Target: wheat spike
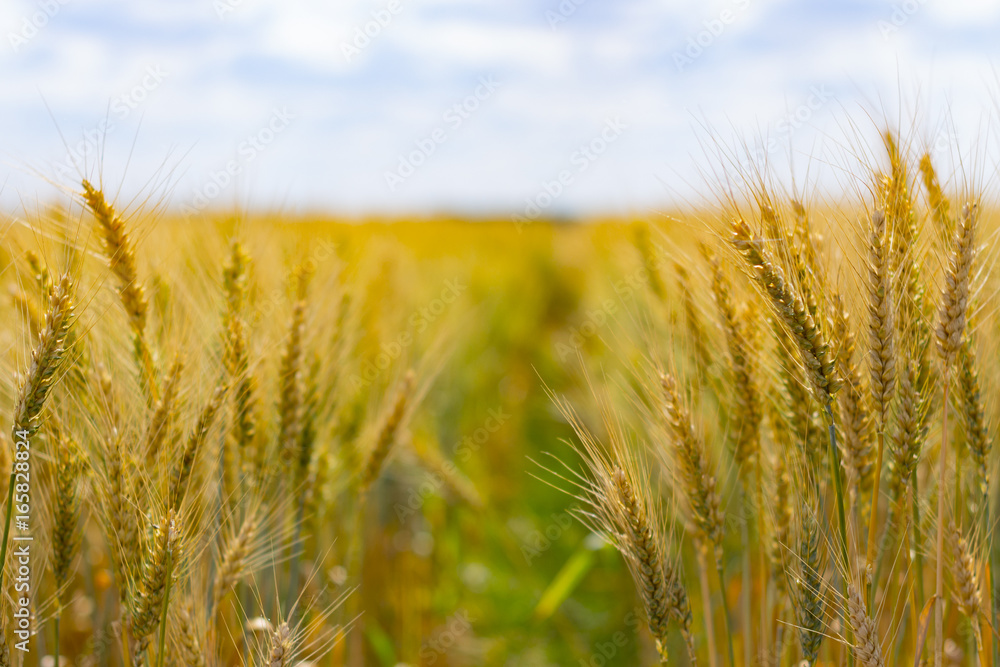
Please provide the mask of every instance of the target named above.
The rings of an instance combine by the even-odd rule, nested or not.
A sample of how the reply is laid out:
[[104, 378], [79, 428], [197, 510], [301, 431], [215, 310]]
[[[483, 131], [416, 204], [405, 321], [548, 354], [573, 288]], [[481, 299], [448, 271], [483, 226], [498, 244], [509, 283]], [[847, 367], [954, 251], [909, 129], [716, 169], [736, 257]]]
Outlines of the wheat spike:
[[408, 370], [403, 379], [394, 401], [392, 408], [379, 429], [375, 444], [364, 463], [360, 477], [359, 487], [362, 491], [367, 490], [379, 475], [386, 461], [397, 438], [397, 433], [401, 426], [415, 381], [415, 375], [412, 370]]
[[125, 309], [133, 335], [133, 350], [142, 375], [150, 404], [154, 405], [159, 398], [159, 391], [156, 381], [156, 371], [151, 351], [146, 338], [146, 326], [149, 305], [144, 286], [138, 279], [135, 250], [124, 221], [107, 201], [103, 192], [84, 178], [82, 182], [85, 203], [97, 223], [110, 269], [118, 280], [119, 297]]
[[[849, 495], [855, 495], [869, 487], [875, 464], [872, 460], [871, 417], [865, 398], [862, 376], [855, 359], [855, 343], [849, 320], [849, 315], [840, 296], [835, 294], [834, 301], [835, 328], [834, 334], [840, 345], [837, 357], [838, 372], [843, 379], [843, 388], [838, 397], [838, 402], [843, 436], [843, 463], [846, 473]], [[880, 474], [876, 469], [873, 474]]]
[[[38, 419], [52, 386], [57, 371], [64, 356], [66, 339], [73, 321], [73, 282], [67, 273], [60, 280], [49, 300], [49, 306], [45, 315], [45, 323], [37, 344], [32, 353], [29, 367], [19, 386], [14, 410], [13, 425], [16, 440], [29, 440], [39, 429]], [[17, 432], [22, 432], [23, 437], [17, 437]]]
[[818, 324], [810, 314], [806, 303], [785, 278], [781, 269], [775, 265], [763, 240], [752, 233], [748, 225], [741, 219], [733, 223], [733, 244], [744, 259], [752, 277], [764, 291], [770, 304], [791, 335], [804, 363], [811, 387], [821, 405], [828, 406], [840, 385], [835, 372], [835, 363], [830, 346]]
[[713, 550], [716, 567], [722, 567], [722, 541], [724, 521], [721, 511], [715, 476], [710, 467], [704, 444], [694, 429], [689, 412], [678, 392], [675, 380], [668, 374], [662, 374], [660, 378], [663, 416], [669, 433], [673, 441], [675, 456], [688, 507], [700, 536]]
[[873, 619], [868, 615], [864, 601], [855, 584], [848, 584], [847, 615], [848, 623], [854, 635], [854, 642], [853, 651], [860, 667], [884, 667], [884, 661], [877, 633], [877, 627]]
[[88, 180], [83, 180], [84, 200], [99, 226], [106, 256], [112, 271], [118, 279], [120, 296], [130, 320], [131, 325], [137, 333], [145, 330], [148, 307], [148, 302], [143, 285], [139, 282], [134, 248], [122, 218], [117, 214], [113, 206], [107, 202], [102, 191], [96, 188]]
[[970, 287], [971, 272], [975, 251], [975, 226], [979, 208], [974, 205], [966, 205], [963, 210], [961, 222], [956, 234], [950, 262], [945, 274], [945, 279], [940, 308], [938, 325], [935, 330], [939, 350], [946, 365], [952, 366], [961, 346], [966, 324]]
[[970, 336], [966, 336], [958, 353], [956, 374], [957, 402], [963, 425], [967, 445], [975, 467], [976, 486], [982, 498], [982, 506], [985, 508], [989, 495], [989, 457], [992, 447], [992, 440], [981, 390], [974, 346]]
[[812, 510], [803, 506], [800, 511], [799, 535], [796, 544], [796, 557], [798, 573], [791, 588], [799, 627], [798, 636], [802, 656], [808, 665], [815, 665], [824, 636], [824, 585], [819, 547], [820, 543], [819, 528]]
[[694, 662], [693, 638], [690, 633], [692, 617], [686, 593], [679, 581], [675, 571], [663, 558], [658, 544], [659, 536], [655, 535], [647, 517], [647, 512], [637, 499], [624, 470], [619, 467], [610, 473], [623, 521], [626, 556], [629, 560], [646, 610], [649, 627], [661, 656], [666, 657], [667, 624], [673, 618], [679, 625], [688, 645], [689, 654]]
[[258, 526], [257, 516], [251, 514], [243, 522], [239, 531], [228, 540], [221, 552], [221, 558], [217, 566], [212, 592], [212, 610], [218, 610], [226, 595], [232, 590], [245, 574], [254, 541], [257, 534]]
[[143, 448], [146, 460], [154, 463], [163, 444], [170, 434], [177, 415], [177, 405], [179, 386], [184, 364], [181, 357], [177, 356], [171, 364], [161, 397], [156, 403], [146, 431], [145, 442]]
[[868, 268], [869, 272], [868, 292], [869, 328], [869, 346], [868, 357], [872, 398], [878, 421], [878, 430], [883, 432], [887, 424], [896, 377], [894, 332], [895, 323], [889, 267], [889, 257], [891, 253], [891, 239], [887, 235], [885, 214], [877, 210], [872, 213]]
[[954, 586], [954, 596], [957, 606], [964, 615], [974, 622], [973, 626], [978, 626], [977, 622], [982, 609], [982, 599], [977, 574], [978, 566], [968, 541], [963, 534], [960, 528], [952, 522], [949, 526], [947, 540], [951, 554], [951, 567]]
[[268, 667], [286, 667], [291, 665], [293, 648], [292, 633], [288, 623], [283, 623], [270, 632], [267, 653], [265, 660]]
[[711, 354], [706, 343], [707, 339], [702, 320], [696, 303], [689, 273], [680, 263], [675, 263], [674, 267], [683, 310], [691, 344], [693, 348], [693, 356], [700, 377], [707, 377], [708, 371], [711, 365]]
[[179, 630], [177, 642], [181, 660], [186, 667], [207, 667], [206, 652], [196, 621], [195, 612], [193, 605], [189, 599], [185, 604], [179, 605]]
[[299, 298], [293, 307], [286, 344], [281, 359], [278, 405], [279, 417], [279, 438], [278, 443], [280, 458], [288, 468], [295, 459], [299, 444], [302, 426], [303, 398], [303, 339], [305, 331], [305, 309], [304, 288], [302, 288], [304, 298]]
[[712, 256], [709, 260], [712, 271], [712, 291], [718, 308], [729, 353], [729, 363], [734, 389], [732, 393], [733, 411], [731, 419], [736, 426], [734, 438], [734, 461], [742, 470], [747, 463], [759, 454], [760, 442], [760, 425], [762, 418], [760, 399], [755, 377], [756, 373], [753, 343], [750, 337], [750, 326], [745, 324], [737, 314], [732, 301], [732, 288], [723, 271], [720, 261]]
[[182, 452], [180, 460], [176, 462], [169, 481], [168, 503], [171, 508], [179, 508], [184, 498], [196, 459], [206, 440], [225, 397], [226, 386], [216, 386], [209, 400], [202, 409], [195, 426], [188, 438]]
[[921, 159], [919, 165], [931, 210], [932, 218], [937, 225], [943, 238], [950, 239], [955, 236], [955, 223], [951, 215], [950, 204], [941, 187], [929, 153], [925, 153]]
[[179, 556], [180, 530], [174, 510], [170, 510], [154, 528], [143, 566], [142, 575], [129, 618], [129, 630], [134, 640], [139, 641], [148, 637], [155, 629], [160, 619], [168, 579]]
[[77, 445], [60, 430], [55, 448], [56, 470], [55, 478], [56, 484], [52, 523], [52, 562], [53, 576], [60, 610], [64, 602], [65, 589], [70, 580], [72, 566], [81, 541], [81, 536], [78, 527], [81, 505], [79, 485], [81, 465], [78, 459]]

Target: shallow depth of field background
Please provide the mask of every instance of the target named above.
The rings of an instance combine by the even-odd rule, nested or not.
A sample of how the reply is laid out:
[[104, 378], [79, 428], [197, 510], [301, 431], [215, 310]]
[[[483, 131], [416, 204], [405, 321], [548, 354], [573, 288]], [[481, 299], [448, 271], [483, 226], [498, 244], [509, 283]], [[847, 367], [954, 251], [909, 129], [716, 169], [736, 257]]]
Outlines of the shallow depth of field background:
[[[694, 255], [681, 214], [716, 201], [714, 187], [731, 169], [767, 163], [779, 178], [831, 201], [865, 191], [855, 152], [887, 126], [902, 130], [914, 152], [930, 151], [943, 174], [968, 160], [988, 185], [994, 166], [989, 138], [997, 115], [1000, 5], [976, 0], [879, 2], [744, 0], [682, 2], [574, 0], [325, 2], [242, 0], [149, 1], [17, 0], [0, 5], [0, 200], [5, 220], [30, 219], [50, 203], [65, 202], [83, 177], [101, 182], [120, 207], [142, 221], [141, 244], [182, 253], [188, 224], [224, 229], [233, 218], [287, 252], [326, 253], [326, 242], [370, 308], [371, 374], [381, 384], [412, 362], [434, 372], [433, 382], [413, 421], [413, 438], [433, 438], [471, 485], [477, 508], [401, 452], [381, 477], [368, 517], [364, 580], [356, 593], [366, 665], [631, 665], [650, 648], [635, 620], [639, 604], [621, 557], [568, 515], [574, 500], [538, 478], [546, 451], [577, 464], [563, 440], [572, 434], [545, 392], [586, 395], [581, 356], [595, 368], [626, 365], [615, 336], [646, 330], [631, 315], [648, 297], [650, 274], [659, 272], [671, 291], [674, 249]], [[668, 254], [652, 265], [635, 238], [646, 228]], [[97, 629], [86, 620], [63, 631], [80, 648]], [[400, 344], [397, 335], [420, 327], [418, 344]], [[275, 317], [286, 318], [288, 303], [278, 302]], [[380, 353], [392, 370], [376, 369]]]

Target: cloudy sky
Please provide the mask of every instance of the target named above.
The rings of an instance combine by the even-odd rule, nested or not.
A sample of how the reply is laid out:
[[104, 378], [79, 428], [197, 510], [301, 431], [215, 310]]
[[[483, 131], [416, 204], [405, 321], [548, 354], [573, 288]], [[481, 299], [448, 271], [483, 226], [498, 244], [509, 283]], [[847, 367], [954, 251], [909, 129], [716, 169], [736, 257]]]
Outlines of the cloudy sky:
[[82, 176], [99, 177], [124, 197], [151, 196], [177, 207], [259, 207], [350, 212], [453, 211], [521, 212], [534, 201], [560, 213], [643, 213], [697, 196], [717, 145], [751, 143], [772, 162], [829, 164], [854, 131], [867, 134], [887, 121], [917, 128], [914, 140], [946, 156], [983, 134], [997, 112], [1000, 4], [984, 0], [798, 0], [372, 0], [4, 0], [0, 10], [0, 201], [7, 206], [47, 199]]

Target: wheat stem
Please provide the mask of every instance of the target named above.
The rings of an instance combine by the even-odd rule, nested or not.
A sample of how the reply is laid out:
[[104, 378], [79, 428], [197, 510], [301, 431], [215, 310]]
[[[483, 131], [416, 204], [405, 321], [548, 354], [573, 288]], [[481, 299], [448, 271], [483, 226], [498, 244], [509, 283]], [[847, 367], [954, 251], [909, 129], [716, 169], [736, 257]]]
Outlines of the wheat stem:
[[937, 598], [935, 605], [935, 667], [941, 667], [943, 659], [943, 650], [944, 646], [943, 627], [944, 592], [943, 588], [944, 574], [944, 565], [946, 496], [945, 491], [947, 450], [948, 408], [949, 370], [946, 364], [943, 377], [942, 436], [938, 470], [938, 503], [937, 554], [935, 588], [935, 594]]
[[696, 549], [699, 568], [699, 580], [703, 604], [703, 614], [710, 667], [718, 667], [718, 660], [713, 615], [713, 607], [711, 599], [710, 583], [708, 578], [707, 555], [705, 549]]

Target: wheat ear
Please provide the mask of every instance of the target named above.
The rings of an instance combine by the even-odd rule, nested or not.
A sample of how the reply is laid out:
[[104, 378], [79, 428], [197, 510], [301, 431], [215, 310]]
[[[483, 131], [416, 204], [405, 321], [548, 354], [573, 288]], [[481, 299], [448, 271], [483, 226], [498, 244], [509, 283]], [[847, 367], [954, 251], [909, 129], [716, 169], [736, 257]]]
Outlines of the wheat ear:
[[984, 611], [984, 607], [977, 572], [979, 566], [968, 541], [956, 525], [950, 523], [946, 540], [950, 553], [951, 574], [954, 586], [953, 596], [959, 609], [969, 620], [973, 630], [977, 650], [981, 655], [983, 648], [982, 635], [979, 620]]
[[74, 311], [73, 294], [73, 283], [68, 274], [62, 277], [50, 297], [44, 325], [37, 344], [32, 353], [29, 367], [19, 386], [13, 416], [13, 429], [16, 440], [29, 440], [39, 429], [38, 418], [51, 389], [57, 371], [64, 356], [66, 340], [72, 324]]
[[[73, 283], [69, 275], [64, 274], [49, 298], [49, 305], [45, 315], [45, 325], [34, 348], [27, 373], [21, 379], [17, 393], [13, 416], [12, 437], [13, 442], [25, 441], [29, 442], [39, 429], [39, 417], [53, 385], [56, 374], [64, 357], [66, 340], [73, 322]], [[3, 543], [0, 547], [0, 590], [2, 586], [12, 515], [12, 502], [15, 477], [15, 471], [11, 469], [8, 482], [8, 500], [3, 533]]]
[[241, 314], [249, 287], [250, 259], [239, 242], [233, 240], [230, 257], [223, 269], [223, 285], [227, 304], [223, 319], [224, 327], [224, 365], [234, 389], [232, 422], [230, 431], [236, 450], [230, 458], [238, 458], [244, 474], [250, 473], [255, 477], [259, 472], [256, 468], [257, 455], [254, 450], [256, 427], [256, 380], [250, 368], [249, 347], [246, 322]]
[[868, 269], [869, 348], [868, 353], [872, 399], [877, 419], [877, 451], [872, 494], [866, 560], [866, 574], [871, 580], [877, 540], [876, 535], [885, 435], [896, 377], [894, 332], [895, 330], [891, 283], [889, 272], [889, 257], [892, 251], [892, 239], [887, 233], [886, 220], [883, 211], [875, 210], [871, 216]]
[[218, 562], [212, 592], [210, 612], [215, 614], [225, 597], [246, 574], [249, 559], [259, 526], [256, 514], [250, 514], [243, 521], [239, 531], [228, 540], [221, 550], [221, 558]]
[[732, 403], [733, 413], [731, 419], [736, 426], [734, 438], [734, 460], [742, 475], [746, 474], [745, 466], [759, 455], [760, 443], [760, 424], [762, 420], [761, 402], [755, 379], [756, 372], [752, 341], [749, 336], [749, 329], [737, 314], [732, 300], [732, 288], [717, 257], [709, 257], [712, 274], [712, 290], [718, 309], [729, 353], [729, 364], [734, 388]]
[[815, 665], [824, 636], [824, 584], [819, 550], [820, 542], [819, 528], [814, 513], [807, 507], [803, 507], [800, 512], [799, 534], [796, 543], [796, 557], [799, 574], [794, 580], [792, 600], [795, 606], [798, 624], [798, 637], [803, 660], [809, 665]]
[[216, 386], [209, 400], [202, 409], [195, 426], [190, 434], [182, 451], [180, 459], [176, 463], [171, 473], [169, 482], [168, 499], [169, 507], [176, 509], [180, 507], [186, 493], [188, 485], [196, 459], [206, 440], [225, 397], [226, 386]]
[[286, 667], [291, 665], [293, 649], [292, 633], [288, 623], [283, 622], [276, 628], [271, 631], [268, 642], [267, 653], [265, 660], [267, 667]]
[[162, 446], [170, 433], [177, 416], [177, 404], [180, 381], [184, 365], [181, 357], [177, 355], [171, 365], [163, 389], [162, 395], [156, 403], [146, 431], [145, 442], [143, 448], [146, 460], [151, 463], [155, 462]]
[[847, 621], [854, 635], [854, 641], [853, 652], [858, 661], [860, 667], [884, 667], [884, 660], [877, 633], [877, 626], [867, 611], [864, 599], [855, 584], [848, 584]]
[[662, 414], [668, 433], [673, 441], [674, 459], [677, 463], [689, 510], [697, 530], [701, 547], [712, 554], [722, 591], [725, 625], [723, 629], [727, 639], [730, 665], [734, 665], [732, 639], [729, 629], [728, 607], [725, 603], [725, 585], [722, 542], [724, 522], [721, 510], [715, 475], [710, 467], [704, 444], [695, 431], [689, 410], [679, 394], [676, 382], [672, 376], [664, 373], [660, 377], [662, 405]]
[[179, 556], [180, 542], [180, 530], [174, 510], [170, 510], [154, 528], [144, 563], [141, 580], [133, 602], [128, 622], [128, 629], [136, 644], [135, 655], [140, 656], [148, 645], [148, 640], [159, 623], [172, 574], [173, 566]]
[[935, 592], [938, 597], [935, 609], [935, 666], [942, 665], [944, 642], [943, 631], [945, 531], [946, 504], [945, 488], [948, 448], [948, 409], [949, 373], [961, 347], [965, 331], [970, 287], [971, 271], [975, 250], [975, 224], [978, 212], [976, 205], [965, 205], [956, 235], [949, 265], [945, 275], [938, 323], [935, 333], [944, 369], [942, 415], [942, 437], [938, 473], [938, 519], [936, 585]]
[[958, 392], [957, 401], [962, 420], [967, 445], [975, 466], [976, 486], [980, 496], [978, 503], [980, 511], [985, 514], [988, 510], [988, 501], [990, 493], [989, 458], [992, 447], [992, 441], [979, 379], [976, 356], [971, 336], [966, 336], [957, 356], [957, 369], [956, 388]]
[[196, 622], [194, 605], [188, 601], [179, 606], [179, 630], [177, 642], [179, 653], [184, 665], [188, 667], [206, 667], [207, 663], [206, 656], [206, 651]]
[[843, 390], [837, 395], [844, 445], [844, 468], [847, 475], [847, 498], [854, 499], [867, 489], [873, 475], [877, 478], [881, 462], [878, 458], [873, 464], [872, 457], [871, 426], [872, 418], [865, 399], [863, 379], [856, 358], [855, 340], [847, 310], [839, 294], [834, 296], [834, 337], [841, 342], [837, 357], [837, 369], [843, 380]]
[[408, 370], [397, 393], [392, 407], [379, 429], [375, 444], [363, 465], [358, 486], [362, 492], [368, 489], [380, 473], [384, 464], [388, 457], [397, 438], [397, 433], [402, 425], [408, 403], [411, 397], [415, 380], [415, 374], [412, 370]]
[[134, 352], [143, 378], [150, 405], [154, 405], [159, 398], [159, 394], [153, 357], [146, 338], [146, 327], [148, 311], [148, 301], [143, 284], [138, 279], [135, 250], [124, 221], [107, 200], [103, 192], [88, 181], [83, 179], [84, 201], [97, 223], [110, 269], [118, 280], [119, 297], [125, 309], [133, 335]]

